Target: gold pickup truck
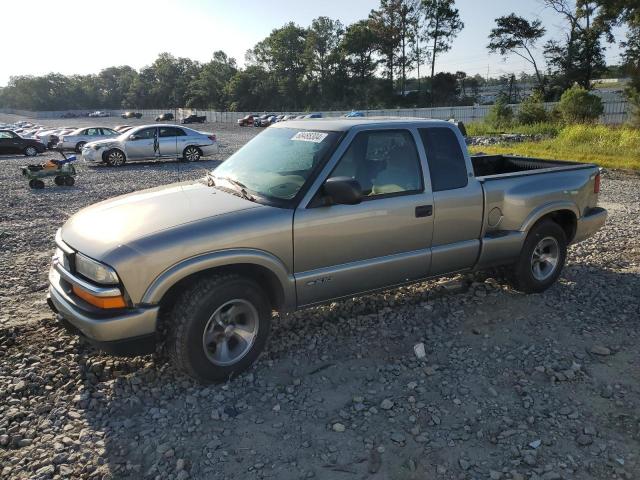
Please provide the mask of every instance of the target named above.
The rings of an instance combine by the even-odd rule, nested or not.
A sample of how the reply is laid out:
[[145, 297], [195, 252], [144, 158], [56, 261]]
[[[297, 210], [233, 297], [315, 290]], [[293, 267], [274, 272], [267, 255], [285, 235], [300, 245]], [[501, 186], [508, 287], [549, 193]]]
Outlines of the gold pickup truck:
[[71, 217], [56, 235], [57, 246], [50, 273], [49, 304], [64, 323], [106, 350], [121, 353], [151, 352], [159, 334], [159, 318], [166, 322], [166, 344], [174, 364], [201, 381], [220, 381], [251, 366], [266, 344], [273, 310], [292, 310], [438, 276], [504, 265], [511, 269], [514, 287], [524, 292], [542, 292], [556, 281], [564, 264], [567, 246], [585, 239], [604, 225], [607, 211], [597, 206], [601, 175], [596, 165], [505, 156], [470, 156], [458, 128], [448, 122], [432, 120], [343, 118], [294, 120], [273, 125], [254, 138], [203, 179], [141, 191], [92, 205]]

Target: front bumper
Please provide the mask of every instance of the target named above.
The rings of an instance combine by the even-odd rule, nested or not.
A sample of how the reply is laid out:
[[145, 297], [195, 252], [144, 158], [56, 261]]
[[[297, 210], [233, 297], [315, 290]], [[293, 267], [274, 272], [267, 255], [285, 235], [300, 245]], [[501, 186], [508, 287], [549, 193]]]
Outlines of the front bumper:
[[89, 341], [104, 350], [120, 354], [132, 354], [151, 353], [154, 348], [155, 336], [159, 306], [118, 309], [112, 311], [91, 306], [72, 293], [72, 285], [87, 287], [87, 282], [68, 271], [54, 258], [49, 274], [49, 289], [47, 301], [52, 310], [60, 316], [68, 326], [70, 326]]
[[94, 162], [103, 162], [102, 156], [104, 149], [96, 150], [90, 147], [83, 148], [81, 153], [82, 157], [85, 161]]
[[582, 241], [591, 236], [603, 226], [607, 217], [607, 210], [600, 207], [591, 208], [590, 210], [577, 221], [576, 233], [572, 242], [573, 243], [577, 243]]

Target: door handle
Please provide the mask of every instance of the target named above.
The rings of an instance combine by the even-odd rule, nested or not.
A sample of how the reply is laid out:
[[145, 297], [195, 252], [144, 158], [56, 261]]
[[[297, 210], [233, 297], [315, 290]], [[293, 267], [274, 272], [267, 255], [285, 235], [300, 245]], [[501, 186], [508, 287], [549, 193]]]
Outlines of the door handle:
[[432, 215], [433, 213], [433, 209], [432, 205], [423, 205], [419, 206], [415, 206], [415, 214], [416, 218], [427, 217]]

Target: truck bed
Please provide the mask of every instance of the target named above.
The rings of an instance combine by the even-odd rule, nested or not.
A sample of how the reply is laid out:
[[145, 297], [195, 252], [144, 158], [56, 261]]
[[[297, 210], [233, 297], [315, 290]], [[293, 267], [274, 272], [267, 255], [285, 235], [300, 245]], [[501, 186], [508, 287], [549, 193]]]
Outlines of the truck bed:
[[554, 160], [549, 160], [526, 157], [503, 155], [472, 155], [471, 158], [475, 177], [479, 179], [487, 179], [508, 177], [541, 173], [552, 171], [571, 170], [585, 168], [592, 168], [593, 164], [588, 164], [575, 162]]

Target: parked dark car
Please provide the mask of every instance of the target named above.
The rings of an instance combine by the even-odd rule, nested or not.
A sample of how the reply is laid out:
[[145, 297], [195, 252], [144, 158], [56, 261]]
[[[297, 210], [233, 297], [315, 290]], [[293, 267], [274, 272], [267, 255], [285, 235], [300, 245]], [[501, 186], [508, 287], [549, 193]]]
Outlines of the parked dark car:
[[155, 120], [156, 122], [161, 121], [169, 121], [174, 119], [174, 115], [171, 113], [165, 113], [156, 117]]
[[10, 130], [0, 130], [0, 154], [4, 154], [21, 153], [27, 156], [34, 156], [45, 151], [46, 150], [46, 146], [37, 140], [24, 138], [21, 137], [17, 134]]
[[182, 124], [199, 123], [204, 123], [206, 120], [206, 116], [200, 116], [193, 114], [186, 117], [182, 120]]
[[121, 114], [121, 118], [126, 119], [135, 118], [139, 119], [143, 117], [142, 113], [136, 112], [128, 111]]
[[76, 118], [79, 116], [75, 113], [71, 112], [66, 112], [59, 117], [62, 118]]
[[237, 125], [242, 127], [245, 126], [253, 126], [255, 121], [259, 118], [259, 116], [254, 114], [249, 114], [240, 119], [237, 120]]
[[323, 118], [323, 117], [322, 113], [312, 113], [307, 115], [303, 118], [310, 119], [314, 119]]

